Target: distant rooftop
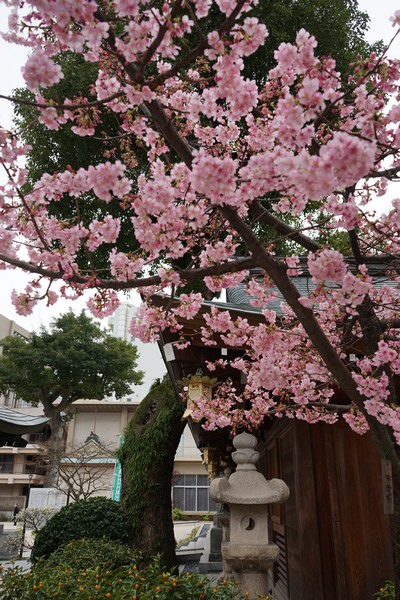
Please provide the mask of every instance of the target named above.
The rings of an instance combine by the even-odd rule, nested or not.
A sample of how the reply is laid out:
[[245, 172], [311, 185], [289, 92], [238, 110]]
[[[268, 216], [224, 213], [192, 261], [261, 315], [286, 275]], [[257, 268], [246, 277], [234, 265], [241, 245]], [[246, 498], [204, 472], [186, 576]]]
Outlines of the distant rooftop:
[[[226, 302], [214, 301], [207, 301], [203, 303], [206, 306], [215, 306], [218, 308], [247, 312], [260, 313], [261, 309], [250, 305], [251, 296], [245, 292], [245, 281], [232, 288], [226, 290]], [[375, 287], [379, 288], [385, 285], [392, 287], [399, 287], [399, 282], [393, 280], [387, 275], [390, 272], [400, 273], [400, 259], [396, 257], [392, 259], [388, 258], [386, 262], [372, 257], [365, 260], [367, 265], [369, 274], [373, 277]], [[297, 289], [301, 296], [307, 296], [315, 290], [316, 286], [311, 277], [308, 271], [306, 258], [301, 258], [299, 265], [303, 272], [300, 275], [291, 277], [291, 280]], [[285, 301], [282, 295], [274, 285], [271, 289], [271, 294], [276, 294], [277, 298], [268, 304], [267, 308], [274, 311], [278, 314], [282, 314], [281, 303]], [[251, 276], [264, 276], [265, 272], [260, 269], [255, 269], [251, 271]], [[350, 270], [354, 271], [352, 267], [353, 262], [349, 260]], [[333, 283], [331, 287], [337, 287]]]
[[42, 416], [39, 417], [21, 413], [2, 405], [0, 405], [0, 432], [20, 435], [42, 431], [45, 425], [49, 423], [49, 418]]

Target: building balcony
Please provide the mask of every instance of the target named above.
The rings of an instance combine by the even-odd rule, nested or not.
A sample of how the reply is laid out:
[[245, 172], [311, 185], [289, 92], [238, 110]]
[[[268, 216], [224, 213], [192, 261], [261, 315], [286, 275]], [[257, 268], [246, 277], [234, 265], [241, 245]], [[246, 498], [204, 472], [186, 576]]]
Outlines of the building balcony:
[[19, 473], [10, 473], [0, 472], [0, 484], [17, 484], [35, 486], [39, 486], [43, 485], [44, 477], [45, 476], [37, 474]]

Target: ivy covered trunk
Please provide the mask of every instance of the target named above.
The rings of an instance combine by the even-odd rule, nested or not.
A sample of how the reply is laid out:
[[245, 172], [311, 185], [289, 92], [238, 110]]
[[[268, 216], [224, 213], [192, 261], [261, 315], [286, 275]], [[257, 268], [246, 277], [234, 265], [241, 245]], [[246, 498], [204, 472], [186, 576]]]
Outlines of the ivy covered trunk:
[[173, 388], [169, 378], [164, 378], [162, 383], [150, 391], [138, 407], [126, 430], [120, 456], [122, 471], [122, 486], [121, 501], [128, 521], [130, 546], [142, 552], [146, 556], [160, 554], [163, 565], [169, 569], [177, 564], [175, 550], [175, 541], [172, 516], [171, 486], [175, 454], [186, 423], [181, 420], [184, 408]]

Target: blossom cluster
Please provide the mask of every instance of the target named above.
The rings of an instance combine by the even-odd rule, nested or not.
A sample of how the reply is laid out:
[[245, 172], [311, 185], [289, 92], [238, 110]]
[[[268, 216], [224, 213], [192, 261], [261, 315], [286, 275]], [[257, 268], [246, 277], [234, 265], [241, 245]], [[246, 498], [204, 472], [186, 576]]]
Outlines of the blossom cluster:
[[[156, 7], [146, 0], [110, 0], [101, 11], [93, 0], [9, 0], [12, 10], [6, 39], [28, 46], [31, 52], [22, 74], [37, 103], [39, 122], [50, 130], [70, 130], [78, 136], [99, 136], [102, 131], [100, 108], [113, 118], [129, 150], [118, 160], [107, 145], [104, 161], [75, 171], [71, 168], [44, 174], [27, 193], [26, 173], [19, 160], [29, 149], [19, 143], [16, 135], [0, 129], [0, 161], [9, 179], [0, 191], [0, 268], [20, 266], [36, 275], [24, 291], [12, 295], [19, 314], [28, 314], [40, 296], [56, 302], [52, 282], [62, 280], [61, 296], [70, 297], [92, 289], [89, 309], [99, 318], [112, 313], [119, 302], [117, 288], [140, 290], [145, 300], [130, 328], [132, 335], [150, 343], [166, 328], [174, 333], [181, 348], [190, 343], [184, 339], [182, 323], [196, 317], [206, 294], [182, 289], [195, 280], [209, 294], [242, 285], [259, 319], [258, 323], [211, 307], [200, 333], [205, 346], [223, 346], [242, 353], [229, 365], [246, 380], [241, 390], [228, 380], [211, 399], [199, 398], [196, 410], [209, 427], [258, 427], [268, 415], [334, 423], [342, 412], [349, 426], [361, 434], [367, 430], [369, 417], [388, 428], [400, 444], [400, 417], [392, 379], [400, 375], [397, 317], [400, 306], [398, 264], [400, 199], [394, 199], [387, 213], [376, 216], [370, 206], [372, 195], [385, 196], [389, 180], [400, 172], [400, 63], [374, 54], [356, 65], [349, 82], [343, 82], [332, 58], [316, 56], [317, 40], [302, 28], [292, 42], [284, 42], [275, 52], [276, 65], [266, 74], [262, 86], [244, 75], [245, 60], [265, 42], [268, 28], [251, 14], [253, 0], [196, 0], [190, 3], [166, 1]], [[66, 49], [99, 66], [91, 97], [61, 98], [49, 94], [64, 76], [56, 55]], [[344, 380], [350, 401], [343, 410], [333, 405], [334, 391]], [[177, 299], [165, 310], [151, 296], [178, 290]], [[140, 149], [148, 162], [135, 173], [132, 145]], [[82, 218], [80, 209], [90, 196], [96, 208], [89, 221]], [[380, 328], [372, 342], [363, 337], [366, 326], [376, 321]], [[275, 245], [283, 240], [289, 244], [286, 259], [278, 258]], [[308, 288], [299, 292], [292, 281], [308, 274]], [[360, 340], [369, 341], [361, 356], [349, 359]], [[381, 260], [379, 285], [374, 277], [371, 257]], [[96, 271], [97, 253], [105, 253], [107, 265]], [[210, 12], [217, 14], [220, 24], [209, 30]], [[69, 205], [74, 208], [63, 219], [56, 208]], [[399, 27], [399, 16], [396, 12], [392, 24]], [[384, 103], [389, 95], [393, 100], [389, 108]], [[204, 23], [204, 33], [194, 42]]]

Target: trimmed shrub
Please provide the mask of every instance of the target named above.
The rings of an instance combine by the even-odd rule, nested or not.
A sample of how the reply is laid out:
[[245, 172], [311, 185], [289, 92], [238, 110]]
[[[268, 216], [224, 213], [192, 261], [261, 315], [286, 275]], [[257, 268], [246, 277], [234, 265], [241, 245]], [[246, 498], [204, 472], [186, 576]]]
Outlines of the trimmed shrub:
[[121, 542], [127, 542], [127, 527], [125, 518], [119, 503], [104, 497], [96, 497], [78, 501], [64, 507], [51, 518], [41, 530], [37, 533], [31, 555], [31, 559], [34, 563], [41, 557], [49, 557], [52, 553], [72, 540], [84, 538], [106, 538], [110, 540]]
[[[4, 570], [0, 579], [0, 599], [5, 600], [50, 600], [56, 598], [60, 600], [107, 599], [120, 600], [256, 600], [269, 598], [269, 596], [252, 595], [239, 591], [236, 583], [232, 579], [213, 583], [205, 576], [194, 573], [189, 573], [178, 576], [167, 572], [162, 568], [158, 559], [144, 568], [135, 563], [114, 569], [107, 569], [101, 564], [95, 566], [91, 563], [83, 568], [79, 558], [76, 566], [70, 562], [51, 564], [48, 560], [38, 561], [28, 573], [24, 573], [20, 567]], [[68, 554], [68, 560], [73, 556]], [[71, 547], [76, 547], [74, 542]]]
[[138, 557], [131, 547], [126, 544], [105, 539], [90, 539], [84, 538], [79, 540], [73, 540], [52, 553], [49, 557], [38, 562], [37, 567], [41, 563], [45, 563], [47, 567], [57, 568], [64, 565], [79, 571], [80, 569], [83, 571], [101, 566], [105, 570], [114, 570], [137, 562]]

